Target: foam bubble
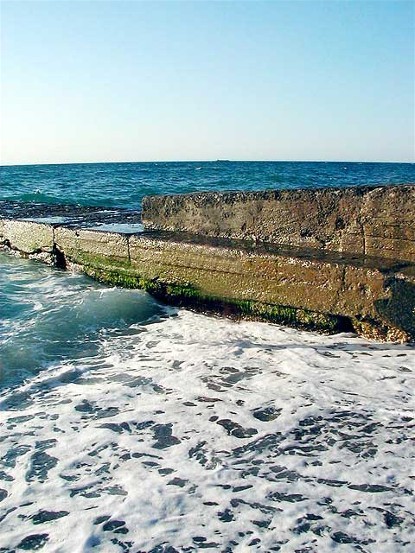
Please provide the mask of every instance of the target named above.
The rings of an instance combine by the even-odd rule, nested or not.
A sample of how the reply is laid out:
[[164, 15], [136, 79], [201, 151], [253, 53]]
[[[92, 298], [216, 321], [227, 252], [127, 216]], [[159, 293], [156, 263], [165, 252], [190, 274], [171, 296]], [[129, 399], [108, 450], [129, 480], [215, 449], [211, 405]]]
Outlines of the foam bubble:
[[98, 354], [59, 363], [0, 396], [2, 435], [0, 442], [0, 501], [3, 552], [25, 547], [44, 551], [161, 552], [210, 550], [234, 552], [251, 551], [365, 551], [409, 552], [413, 535], [412, 488], [409, 441], [413, 415], [412, 397], [415, 356], [414, 347], [378, 344], [347, 335], [327, 337], [259, 323], [236, 323], [181, 311], [175, 316], [141, 327], [138, 333], [109, 334], [102, 339]]

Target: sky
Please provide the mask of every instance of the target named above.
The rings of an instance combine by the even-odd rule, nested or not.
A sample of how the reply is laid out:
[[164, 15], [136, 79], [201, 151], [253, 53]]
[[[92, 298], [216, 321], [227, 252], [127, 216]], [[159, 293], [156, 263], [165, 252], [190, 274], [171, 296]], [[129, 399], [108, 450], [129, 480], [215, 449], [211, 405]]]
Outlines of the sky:
[[44, 0], [0, 0], [1, 55], [0, 76], [0, 164], [226, 159], [241, 160], [414, 161], [415, 140], [414, 135], [414, 5], [413, 0], [263, 0], [232, 1]]

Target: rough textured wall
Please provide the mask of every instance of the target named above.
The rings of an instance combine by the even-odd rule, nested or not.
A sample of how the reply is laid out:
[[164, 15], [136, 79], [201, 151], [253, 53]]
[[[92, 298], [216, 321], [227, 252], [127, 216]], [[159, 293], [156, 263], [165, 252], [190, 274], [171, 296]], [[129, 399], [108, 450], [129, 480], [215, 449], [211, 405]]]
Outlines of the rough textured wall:
[[17, 250], [24, 255], [64, 268], [77, 267], [96, 279], [115, 285], [144, 288], [164, 301], [225, 313], [233, 313], [301, 327], [329, 331], [344, 330], [345, 321], [358, 332], [372, 338], [405, 341], [415, 340], [415, 263], [355, 256], [337, 253], [277, 246], [270, 244], [254, 244], [221, 238], [204, 238], [199, 236], [159, 232], [149, 232], [132, 235], [50, 225], [18, 220], [0, 219], [0, 245], [7, 249]]
[[26, 221], [20, 221], [8, 219], [2, 219], [0, 222], [0, 236], [9, 242], [13, 247], [26, 254], [29, 254], [42, 251], [51, 251], [53, 246], [53, 229], [50, 225]]
[[183, 231], [197, 234], [268, 242], [285, 245], [396, 259], [415, 262], [415, 185], [375, 187], [363, 187], [340, 189], [288, 190], [256, 192], [199, 193], [186, 195], [152, 196], [144, 198], [142, 219], [146, 228], [158, 230]]

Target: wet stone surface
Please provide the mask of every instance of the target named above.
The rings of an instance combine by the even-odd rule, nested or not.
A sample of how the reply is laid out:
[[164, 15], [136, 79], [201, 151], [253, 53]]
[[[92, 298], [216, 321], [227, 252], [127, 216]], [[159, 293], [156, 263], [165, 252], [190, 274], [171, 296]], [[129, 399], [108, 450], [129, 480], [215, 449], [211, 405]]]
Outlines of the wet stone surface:
[[87, 228], [99, 226], [105, 226], [105, 230], [110, 230], [107, 225], [114, 225], [114, 231], [117, 224], [132, 225], [132, 232], [136, 231], [134, 225], [141, 225], [141, 212], [119, 208], [113, 208], [109, 209], [98, 207], [92, 207], [73, 205], [45, 204], [33, 202], [29, 203], [5, 200], [0, 200], [0, 217], [49, 223], [53, 225], [59, 225], [72, 226], [80, 228]]

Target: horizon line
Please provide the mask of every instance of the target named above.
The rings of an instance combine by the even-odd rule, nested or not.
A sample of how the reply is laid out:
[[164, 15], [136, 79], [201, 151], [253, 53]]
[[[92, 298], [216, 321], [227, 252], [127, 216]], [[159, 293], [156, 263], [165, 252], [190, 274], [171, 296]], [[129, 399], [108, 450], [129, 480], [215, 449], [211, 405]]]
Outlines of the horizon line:
[[383, 164], [381, 163], [392, 164], [415, 164], [415, 160], [411, 161], [398, 161], [390, 160], [386, 161], [376, 160], [369, 160], [365, 161], [359, 160], [347, 160], [343, 159], [333, 160], [306, 160], [302, 159], [298, 160], [270, 159], [259, 159], [243, 160], [222, 158], [224, 159], [210, 159], [200, 160], [196, 159], [182, 160], [156, 160], [134, 161], [130, 160], [118, 161], [77, 161], [55, 162], [16, 163], [1, 163], [0, 167], [22, 167], [54, 165], [82, 165], [105, 164], [113, 164], [164, 163], [359, 163], [363, 164], [368, 163]]

